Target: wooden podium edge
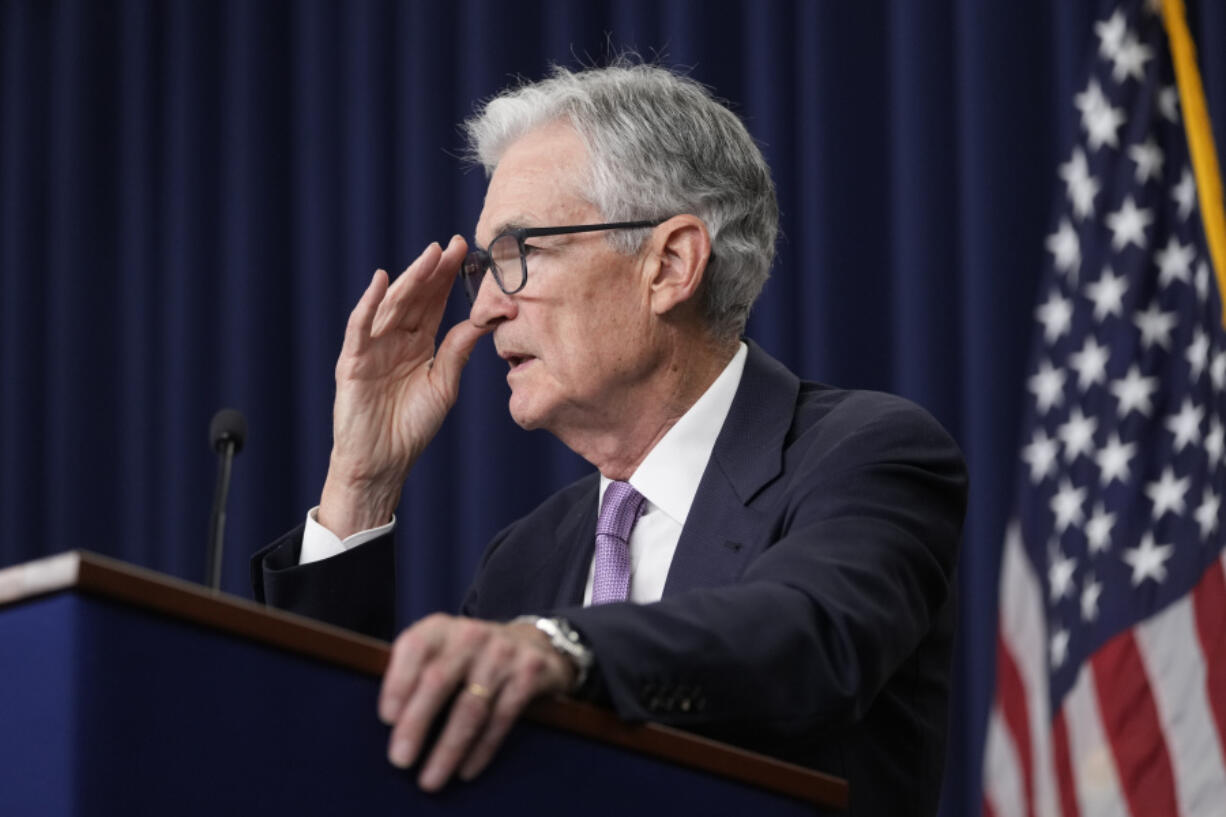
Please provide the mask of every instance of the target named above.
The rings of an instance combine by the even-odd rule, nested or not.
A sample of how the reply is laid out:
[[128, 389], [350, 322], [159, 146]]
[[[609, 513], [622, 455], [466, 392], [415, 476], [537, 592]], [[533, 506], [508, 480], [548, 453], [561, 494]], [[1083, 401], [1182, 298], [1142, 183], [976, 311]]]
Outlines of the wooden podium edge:
[[[377, 677], [381, 676], [390, 658], [389, 643], [247, 600], [88, 551], [74, 550], [0, 570], [0, 608], [42, 596], [74, 589], [206, 626]], [[779, 793], [828, 809], [845, 809], [848, 801], [848, 783], [838, 778], [659, 724], [632, 724], [599, 707], [559, 697], [537, 700], [524, 715], [530, 721]]]

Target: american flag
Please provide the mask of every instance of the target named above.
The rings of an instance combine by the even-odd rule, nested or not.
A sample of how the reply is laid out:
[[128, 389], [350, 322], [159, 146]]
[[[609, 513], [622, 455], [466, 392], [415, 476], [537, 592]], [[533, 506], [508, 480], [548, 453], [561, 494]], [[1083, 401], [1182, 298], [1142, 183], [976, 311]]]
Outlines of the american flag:
[[1226, 408], [1226, 344], [1218, 286], [1209, 257], [1166, 32], [1152, 4], [1139, 1], [1109, 7], [1094, 26], [1086, 75], [1068, 109], [1078, 136], [1058, 168], [1061, 194], [1047, 245], [1049, 263], [1040, 291], [1018, 475], [1017, 515], [1006, 530], [1001, 578], [995, 692], [984, 749], [984, 813], [993, 817], [1124, 815], [1226, 815], [1226, 565], [1223, 561], [1224, 427]]

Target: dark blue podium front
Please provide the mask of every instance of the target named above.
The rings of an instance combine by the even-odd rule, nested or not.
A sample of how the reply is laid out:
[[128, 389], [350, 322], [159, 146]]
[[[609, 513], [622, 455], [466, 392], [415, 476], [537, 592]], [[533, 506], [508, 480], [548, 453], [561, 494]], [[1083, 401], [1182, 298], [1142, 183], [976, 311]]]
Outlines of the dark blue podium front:
[[[235, 602], [218, 600], [220, 614], [206, 610], [193, 621], [166, 610], [175, 590], [155, 581], [148, 594], [157, 604], [143, 604], [139, 583], [129, 586], [122, 599], [77, 585], [10, 599], [0, 609], [0, 815], [262, 814], [267, 815], [382, 814], [615, 815], [663, 813], [725, 815], [815, 814], [814, 803], [528, 720], [518, 725], [490, 769], [473, 783], [454, 783], [435, 795], [417, 789], [413, 772], [397, 771], [385, 759], [387, 729], [375, 718], [378, 672], [348, 666], [239, 632], [226, 620], [231, 604], [237, 617], [265, 615]], [[309, 644], [313, 631], [306, 625], [295, 641]]]

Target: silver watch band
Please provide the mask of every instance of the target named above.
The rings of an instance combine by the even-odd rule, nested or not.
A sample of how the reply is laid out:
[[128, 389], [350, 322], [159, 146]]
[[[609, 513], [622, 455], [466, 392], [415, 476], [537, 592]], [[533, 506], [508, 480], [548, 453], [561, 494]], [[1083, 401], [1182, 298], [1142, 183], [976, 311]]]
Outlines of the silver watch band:
[[560, 654], [570, 660], [576, 671], [574, 684], [570, 692], [578, 691], [584, 686], [594, 661], [594, 654], [583, 642], [580, 634], [570, 626], [569, 622], [562, 618], [526, 615], [517, 617], [514, 621], [531, 623], [549, 638], [551, 646]]

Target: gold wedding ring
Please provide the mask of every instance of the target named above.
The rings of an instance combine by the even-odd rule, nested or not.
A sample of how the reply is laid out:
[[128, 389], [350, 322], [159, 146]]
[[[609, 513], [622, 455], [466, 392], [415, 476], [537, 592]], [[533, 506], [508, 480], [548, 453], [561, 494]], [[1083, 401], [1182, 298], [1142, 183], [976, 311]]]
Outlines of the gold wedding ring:
[[474, 681], [467, 686], [466, 691], [476, 697], [482, 699], [489, 699], [492, 695], [492, 691], [487, 687]]

